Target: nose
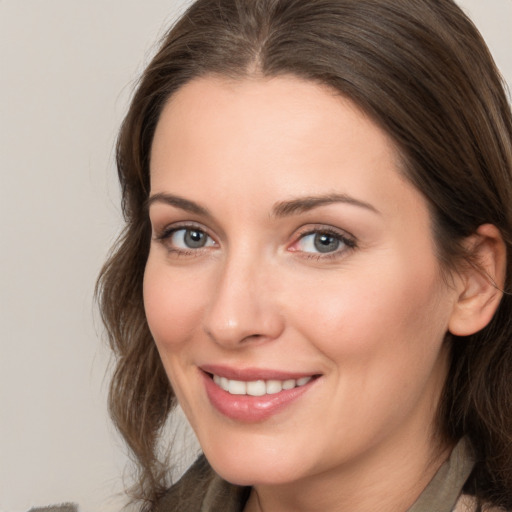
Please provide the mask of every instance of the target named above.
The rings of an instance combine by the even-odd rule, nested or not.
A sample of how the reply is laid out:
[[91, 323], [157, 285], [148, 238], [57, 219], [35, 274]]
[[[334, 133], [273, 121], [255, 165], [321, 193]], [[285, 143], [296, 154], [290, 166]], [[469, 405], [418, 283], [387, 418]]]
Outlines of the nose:
[[233, 258], [225, 263], [223, 268], [216, 281], [216, 287], [205, 313], [203, 323], [203, 328], [207, 335], [216, 343], [226, 348], [237, 348], [245, 345], [250, 342], [261, 342], [273, 340], [279, 337], [284, 328], [284, 321], [278, 299], [278, 290], [276, 277], [263, 262], [244, 257], [237, 259]]

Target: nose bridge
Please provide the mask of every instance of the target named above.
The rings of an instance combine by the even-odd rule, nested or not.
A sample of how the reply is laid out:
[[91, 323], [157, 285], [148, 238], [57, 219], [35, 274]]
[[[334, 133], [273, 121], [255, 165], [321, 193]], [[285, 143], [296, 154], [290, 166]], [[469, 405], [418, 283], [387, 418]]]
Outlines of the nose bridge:
[[216, 281], [212, 296], [204, 318], [204, 330], [216, 343], [232, 347], [237, 347], [243, 342], [251, 340], [269, 340], [278, 337], [282, 329], [281, 314], [275, 300], [275, 294], [272, 293], [273, 285], [270, 281], [272, 273], [269, 269], [269, 264], [262, 255], [246, 249], [240, 248], [227, 255]]

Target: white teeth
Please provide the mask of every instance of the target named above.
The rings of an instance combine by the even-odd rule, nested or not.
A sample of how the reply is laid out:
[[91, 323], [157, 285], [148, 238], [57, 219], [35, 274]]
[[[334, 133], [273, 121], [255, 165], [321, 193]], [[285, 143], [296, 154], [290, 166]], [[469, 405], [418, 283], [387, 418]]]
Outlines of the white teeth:
[[237, 395], [243, 395], [247, 394], [247, 383], [243, 381], [229, 380], [229, 386], [228, 391], [230, 394]]
[[273, 394], [278, 393], [283, 390], [283, 386], [281, 381], [275, 380], [268, 380], [266, 384], [266, 393], [269, 394]]
[[282, 387], [285, 390], [293, 389], [296, 385], [296, 383], [295, 379], [289, 379], [284, 381], [283, 380]]
[[303, 386], [308, 383], [311, 379], [313, 377], [304, 377], [297, 380], [297, 385], [298, 387]]
[[312, 380], [312, 376], [296, 379], [288, 379], [283, 381], [277, 380], [270, 380], [266, 381], [262, 380], [250, 381], [245, 381], [231, 380], [224, 377], [213, 375], [213, 381], [224, 390], [234, 395], [239, 395], [262, 396], [266, 394], [276, 394], [284, 390], [289, 390], [298, 387], [304, 386]]
[[253, 396], [262, 396], [266, 394], [266, 388], [265, 381], [261, 380], [257, 380], [259, 381], [253, 381], [247, 382], [247, 394]]
[[228, 391], [229, 391], [229, 381], [227, 378], [223, 377], [221, 377], [220, 380], [220, 386], [223, 390]]

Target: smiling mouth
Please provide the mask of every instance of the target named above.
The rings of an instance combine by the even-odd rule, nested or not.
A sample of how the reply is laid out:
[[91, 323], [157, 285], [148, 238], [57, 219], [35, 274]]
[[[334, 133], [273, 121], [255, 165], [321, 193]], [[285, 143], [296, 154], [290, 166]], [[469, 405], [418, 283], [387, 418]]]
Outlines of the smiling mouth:
[[309, 376], [296, 379], [277, 380], [273, 379], [267, 380], [259, 380], [249, 381], [233, 380], [213, 374], [209, 374], [215, 384], [222, 389], [232, 395], [245, 395], [258, 397], [260, 396], [276, 394], [286, 390], [290, 390], [298, 387], [302, 387], [318, 376]]
[[290, 374], [281, 371], [253, 368], [236, 369], [223, 366], [205, 365], [200, 368], [207, 396], [211, 405], [219, 412], [231, 420], [249, 423], [264, 421], [284, 410], [315, 387], [322, 374]]

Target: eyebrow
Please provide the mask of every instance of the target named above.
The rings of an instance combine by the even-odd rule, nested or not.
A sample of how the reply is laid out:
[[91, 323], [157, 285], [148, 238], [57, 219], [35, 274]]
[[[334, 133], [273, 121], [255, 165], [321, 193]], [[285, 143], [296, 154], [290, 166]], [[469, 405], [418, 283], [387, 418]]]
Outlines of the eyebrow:
[[[306, 212], [321, 206], [337, 203], [341, 203], [359, 207], [378, 214], [381, 214], [375, 207], [368, 203], [344, 194], [328, 194], [316, 196], [307, 196], [276, 203], [272, 209], [272, 216], [277, 217], [283, 217], [290, 216]], [[148, 198], [145, 204], [147, 211], [153, 203], [163, 203], [183, 210], [191, 213], [207, 217], [212, 217], [209, 210], [193, 201], [175, 195], [164, 193], [158, 193]]]
[[150, 206], [155, 203], [163, 203], [183, 210], [195, 214], [207, 217], [211, 217], [212, 215], [207, 209], [192, 201], [175, 195], [164, 193], [157, 193], [148, 198], [145, 205], [147, 210], [149, 210]]
[[284, 217], [293, 215], [303, 213], [318, 207], [335, 203], [342, 203], [363, 208], [375, 213], [380, 214], [380, 212], [372, 205], [366, 202], [357, 199], [345, 194], [326, 194], [328, 195], [310, 196], [302, 197], [277, 203], [273, 208], [272, 215], [276, 217]]

